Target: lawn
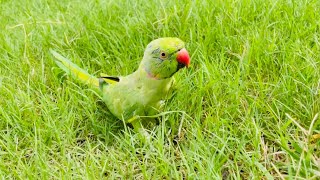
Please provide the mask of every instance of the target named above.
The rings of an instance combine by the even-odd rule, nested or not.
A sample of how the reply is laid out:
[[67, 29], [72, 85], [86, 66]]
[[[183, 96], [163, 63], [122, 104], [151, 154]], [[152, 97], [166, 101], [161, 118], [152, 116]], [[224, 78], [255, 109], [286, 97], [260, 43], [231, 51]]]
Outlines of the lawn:
[[[320, 0], [302, 0], [293, 1], [277, 0], [230, 0], [160, 1], [102, 0], [88, 1], [0, 0], [0, 179], [320, 179], [320, 141], [311, 139], [312, 135], [320, 133]], [[49, 49], [54, 49], [92, 74], [98, 75], [102, 72], [112, 75], [124, 75], [132, 73], [137, 68], [147, 44], [155, 38], [176, 36], [185, 41], [191, 57], [191, 68], [184, 69], [175, 74], [176, 81], [174, 94], [167, 100], [159, 125], [150, 130], [151, 140], [147, 142], [111, 114], [97, 92], [71, 78], [56, 66]]]

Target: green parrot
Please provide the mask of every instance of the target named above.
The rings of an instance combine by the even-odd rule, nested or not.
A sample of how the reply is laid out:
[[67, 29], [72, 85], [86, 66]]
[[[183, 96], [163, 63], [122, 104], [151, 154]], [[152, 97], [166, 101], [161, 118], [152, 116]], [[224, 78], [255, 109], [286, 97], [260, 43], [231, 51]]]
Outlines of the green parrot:
[[173, 75], [183, 67], [188, 67], [190, 63], [190, 58], [188, 52], [185, 48], [184, 42], [178, 38], [167, 37], [154, 40], [148, 44], [145, 50], [143, 58], [137, 70], [130, 75], [117, 77], [113, 76], [108, 76], [103, 74], [100, 78], [94, 77], [76, 65], [53, 50], [50, 50], [56, 60], [57, 65], [66, 72], [71, 74], [78, 79], [85, 83], [100, 89], [104, 101], [112, 114], [128, 123], [132, 124], [135, 130], [138, 130], [143, 127], [141, 122], [152, 120], [148, 117], [158, 114], [163, 102], [165, 99], [174, 81]]

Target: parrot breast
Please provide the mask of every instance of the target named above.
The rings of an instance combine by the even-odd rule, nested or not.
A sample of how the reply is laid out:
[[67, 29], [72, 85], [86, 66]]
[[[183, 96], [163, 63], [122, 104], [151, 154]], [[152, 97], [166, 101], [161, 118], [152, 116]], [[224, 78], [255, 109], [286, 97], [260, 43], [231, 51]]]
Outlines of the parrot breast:
[[109, 85], [105, 88], [103, 90], [104, 97], [103, 98], [107, 105], [109, 109], [117, 118], [127, 120], [135, 116], [146, 116], [155, 115], [159, 111], [160, 105], [162, 100], [164, 100], [171, 86], [173, 79], [171, 78], [160, 80], [153, 79], [148, 77], [145, 71], [137, 71], [132, 74], [128, 76], [121, 78], [118, 83]]

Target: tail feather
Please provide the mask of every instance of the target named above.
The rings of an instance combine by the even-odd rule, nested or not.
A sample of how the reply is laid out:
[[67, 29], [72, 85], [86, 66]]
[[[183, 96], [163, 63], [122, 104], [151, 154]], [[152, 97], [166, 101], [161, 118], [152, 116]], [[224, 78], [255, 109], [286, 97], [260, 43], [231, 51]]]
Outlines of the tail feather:
[[50, 51], [52, 54], [56, 59], [55, 61], [58, 66], [63, 70], [68, 73], [71, 74], [81, 81], [89, 85], [91, 85], [98, 88], [99, 86], [99, 79], [91, 75], [87, 72], [79, 67], [78, 66], [55, 51], [50, 49]]

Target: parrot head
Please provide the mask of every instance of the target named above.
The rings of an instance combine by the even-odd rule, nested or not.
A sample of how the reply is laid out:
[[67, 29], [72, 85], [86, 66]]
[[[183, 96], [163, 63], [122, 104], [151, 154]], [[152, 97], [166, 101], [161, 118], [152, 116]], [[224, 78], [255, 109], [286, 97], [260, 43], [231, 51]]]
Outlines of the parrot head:
[[184, 67], [188, 67], [190, 63], [190, 58], [188, 52], [185, 48], [184, 42], [178, 38], [166, 37], [168, 38], [161, 38], [154, 40], [148, 44], [144, 53], [144, 57], [140, 64], [140, 68], [144, 69], [150, 77], [157, 79], [163, 79], [170, 78], [174, 74], [180, 69]]

